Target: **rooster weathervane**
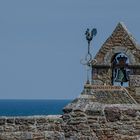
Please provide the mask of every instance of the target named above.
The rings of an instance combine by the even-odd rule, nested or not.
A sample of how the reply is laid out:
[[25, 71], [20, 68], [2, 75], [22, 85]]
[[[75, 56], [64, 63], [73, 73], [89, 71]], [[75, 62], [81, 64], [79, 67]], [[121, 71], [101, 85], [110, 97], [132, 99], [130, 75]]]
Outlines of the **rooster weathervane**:
[[89, 76], [91, 72], [90, 73], [92, 64], [93, 61], [97, 62], [96, 61], [94, 58], [92, 61], [92, 55], [90, 51], [91, 42], [94, 36], [96, 36], [97, 32], [97, 30], [98, 29], [94, 28], [90, 31], [88, 27], [85, 33], [87, 42], [88, 42], [88, 50], [86, 56], [85, 54], [85, 59], [83, 59], [81, 60], [81, 64], [86, 65], [87, 71], [87, 82], [85, 83], [89, 84], [90, 83], [90, 79]]
[[90, 31], [90, 30], [88, 27], [85, 33], [87, 42], [88, 42], [88, 51], [85, 57], [85, 60], [81, 60], [81, 63], [84, 65], [88, 65], [89, 66], [92, 60], [92, 55], [90, 51], [91, 42], [94, 36], [96, 36], [97, 32], [97, 30], [98, 29], [94, 28]]

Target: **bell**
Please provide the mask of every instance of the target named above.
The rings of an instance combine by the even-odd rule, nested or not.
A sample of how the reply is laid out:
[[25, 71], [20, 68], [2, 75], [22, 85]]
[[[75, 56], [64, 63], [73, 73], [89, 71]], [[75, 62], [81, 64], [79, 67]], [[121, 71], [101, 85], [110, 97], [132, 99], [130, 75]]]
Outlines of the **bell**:
[[117, 70], [116, 79], [115, 77], [115, 82], [127, 82], [128, 80], [126, 74], [126, 70], [123, 68], [121, 68]]

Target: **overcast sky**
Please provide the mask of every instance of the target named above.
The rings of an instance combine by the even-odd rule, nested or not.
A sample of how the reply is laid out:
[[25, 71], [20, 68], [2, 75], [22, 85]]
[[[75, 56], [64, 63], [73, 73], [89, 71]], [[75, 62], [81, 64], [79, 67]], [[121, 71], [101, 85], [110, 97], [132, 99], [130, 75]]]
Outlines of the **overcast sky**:
[[92, 43], [93, 57], [104, 42], [112, 32], [119, 21], [123, 21], [129, 30], [140, 43], [140, 0], [1, 0], [0, 3], [0, 99], [72, 99], [77, 97], [81, 92], [86, 79], [86, 72], [85, 67], [80, 64], [80, 59], [84, 57], [87, 50], [87, 43], [84, 34], [87, 27], [92, 28], [97, 28], [98, 32]]

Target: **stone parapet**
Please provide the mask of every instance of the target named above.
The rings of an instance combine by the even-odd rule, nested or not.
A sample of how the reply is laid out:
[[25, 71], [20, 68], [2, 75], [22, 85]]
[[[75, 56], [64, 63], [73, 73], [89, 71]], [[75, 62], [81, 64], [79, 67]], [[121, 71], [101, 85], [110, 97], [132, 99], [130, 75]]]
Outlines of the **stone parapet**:
[[70, 112], [66, 112], [62, 115], [56, 116], [55, 115], [49, 116], [38, 116], [18, 117], [0, 117], [0, 140], [140, 140], [140, 105], [126, 105], [118, 104], [116, 105], [112, 104], [108, 105], [96, 103], [93, 104], [89, 104], [84, 110], [76, 109]]
[[[140, 138], [140, 106], [138, 105], [124, 105], [120, 104], [116, 105], [112, 104], [113, 105], [109, 105], [94, 103], [95, 104], [90, 104], [84, 109], [80, 109], [76, 108], [70, 112], [66, 113], [63, 115], [63, 119], [66, 125], [69, 130], [65, 130], [65, 134], [70, 136], [72, 138], [74, 134], [76, 140], [78, 139], [78, 135], [76, 134], [82, 134], [92, 140], [139, 140]], [[75, 133], [68, 133], [73, 129]], [[70, 126], [72, 127], [70, 129], [69, 125]], [[86, 140], [86, 139], [87, 138], [83, 139]]]

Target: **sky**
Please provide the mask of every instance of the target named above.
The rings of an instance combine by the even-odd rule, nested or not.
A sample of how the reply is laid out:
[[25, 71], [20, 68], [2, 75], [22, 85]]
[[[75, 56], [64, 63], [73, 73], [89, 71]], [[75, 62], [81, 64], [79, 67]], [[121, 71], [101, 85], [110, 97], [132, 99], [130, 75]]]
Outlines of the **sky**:
[[92, 55], [95, 56], [101, 46], [110, 35], [116, 26], [120, 21], [124, 22], [130, 32], [131, 32], [138, 42], [140, 42], [140, 7], [139, 9], [140, 1], [138, 0], [67, 0], [1, 0], [0, 3], [0, 99], [73, 99], [80, 95], [83, 89], [84, 84], [86, 80], [86, 67], [80, 64], [80, 60], [85, 57], [87, 50], [87, 43], [84, 34], [87, 28], [97, 28], [97, 35], [93, 39], [91, 49], [92, 47]]

